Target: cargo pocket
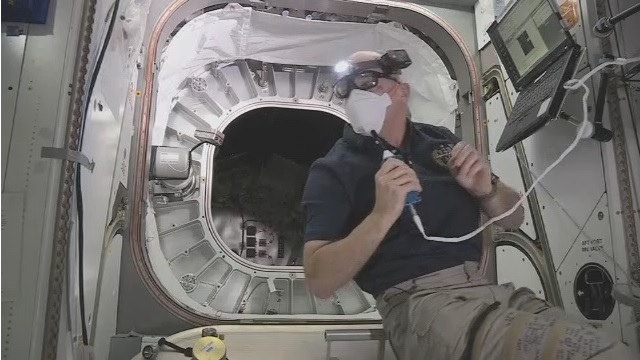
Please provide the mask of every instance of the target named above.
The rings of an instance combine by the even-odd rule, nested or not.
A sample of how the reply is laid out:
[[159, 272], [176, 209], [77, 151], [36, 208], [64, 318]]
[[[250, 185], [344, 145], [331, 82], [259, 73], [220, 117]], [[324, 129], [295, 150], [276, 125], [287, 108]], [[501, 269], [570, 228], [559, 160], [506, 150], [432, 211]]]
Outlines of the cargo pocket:
[[472, 322], [483, 309], [487, 307], [487, 302], [480, 299], [470, 299], [461, 294], [453, 292], [439, 292], [425, 294], [417, 293], [409, 299], [409, 314], [410, 322], [409, 329], [413, 337], [407, 353], [412, 354], [411, 359], [420, 359], [427, 358], [431, 360], [442, 359], [459, 359], [463, 354], [469, 338], [468, 334]]

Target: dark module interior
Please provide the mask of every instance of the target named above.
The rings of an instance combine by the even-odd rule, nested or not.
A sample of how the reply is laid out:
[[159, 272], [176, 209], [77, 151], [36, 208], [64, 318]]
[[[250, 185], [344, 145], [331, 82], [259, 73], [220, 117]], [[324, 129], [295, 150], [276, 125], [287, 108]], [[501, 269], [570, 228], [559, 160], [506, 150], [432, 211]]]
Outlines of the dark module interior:
[[316, 111], [271, 107], [251, 111], [235, 119], [225, 130], [225, 139], [215, 158], [212, 202], [213, 216], [239, 217], [240, 230], [236, 232], [226, 231], [223, 240], [235, 253], [250, 261], [264, 265], [302, 265], [302, 239], [304, 220], [300, 207], [300, 202], [310, 165], [317, 159], [325, 155], [340, 137], [345, 123], [333, 115]]

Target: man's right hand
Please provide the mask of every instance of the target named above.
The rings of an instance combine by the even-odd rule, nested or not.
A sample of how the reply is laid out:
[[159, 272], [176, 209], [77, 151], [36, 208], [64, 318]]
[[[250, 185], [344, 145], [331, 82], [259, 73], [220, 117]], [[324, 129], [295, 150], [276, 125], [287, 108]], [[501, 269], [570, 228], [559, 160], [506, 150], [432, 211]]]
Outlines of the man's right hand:
[[406, 121], [408, 109], [408, 101], [410, 93], [410, 88], [408, 84], [401, 83], [397, 83], [387, 92], [391, 100], [391, 105], [387, 107], [385, 117], [385, 119], [389, 120], [395, 123], [403, 121]]
[[375, 176], [376, 192], [376, 202], [372, 213], [387, 221], [392, 223], [396, 221], [403, 211], [407, 194], [412, 191], [422, 192], [422, 188], [416, 175], [415, 171], [402, 161], [394, 158], [390, 158], [385, 161]]

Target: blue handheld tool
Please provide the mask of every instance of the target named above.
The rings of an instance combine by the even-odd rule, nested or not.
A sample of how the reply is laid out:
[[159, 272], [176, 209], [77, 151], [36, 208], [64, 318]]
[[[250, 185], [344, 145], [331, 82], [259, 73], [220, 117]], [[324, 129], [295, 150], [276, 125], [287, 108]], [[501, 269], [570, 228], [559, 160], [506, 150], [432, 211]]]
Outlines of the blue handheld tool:
[[[424, 227], [420, 218], [414, 206], [422, 200], [419, 192], [415, 191], [412, 191], [407, 194], [405, 201], [405, 204], [409, 209], [411, 213], [412, 219], [414, 223], [422, 235], [426, 240], [427, 236]], [[395, 155], [390, 151], [386, 149], [383, 153], [383, 162], [390, 158], [398, 158], [400, 157]]]

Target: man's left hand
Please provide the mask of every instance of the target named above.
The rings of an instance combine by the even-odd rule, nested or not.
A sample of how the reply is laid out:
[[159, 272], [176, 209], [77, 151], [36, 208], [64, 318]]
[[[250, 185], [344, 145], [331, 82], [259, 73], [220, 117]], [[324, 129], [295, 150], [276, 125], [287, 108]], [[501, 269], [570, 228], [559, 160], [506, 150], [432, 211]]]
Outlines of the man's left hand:
[[491, 178], [491, 171], [488, 164], [477, 150], [471, 146], [460, 141], [452, 150], [448, 166], [452, 174], [461, 186], [474, 196], [479, 197], [490, 193], [492, 189]]

